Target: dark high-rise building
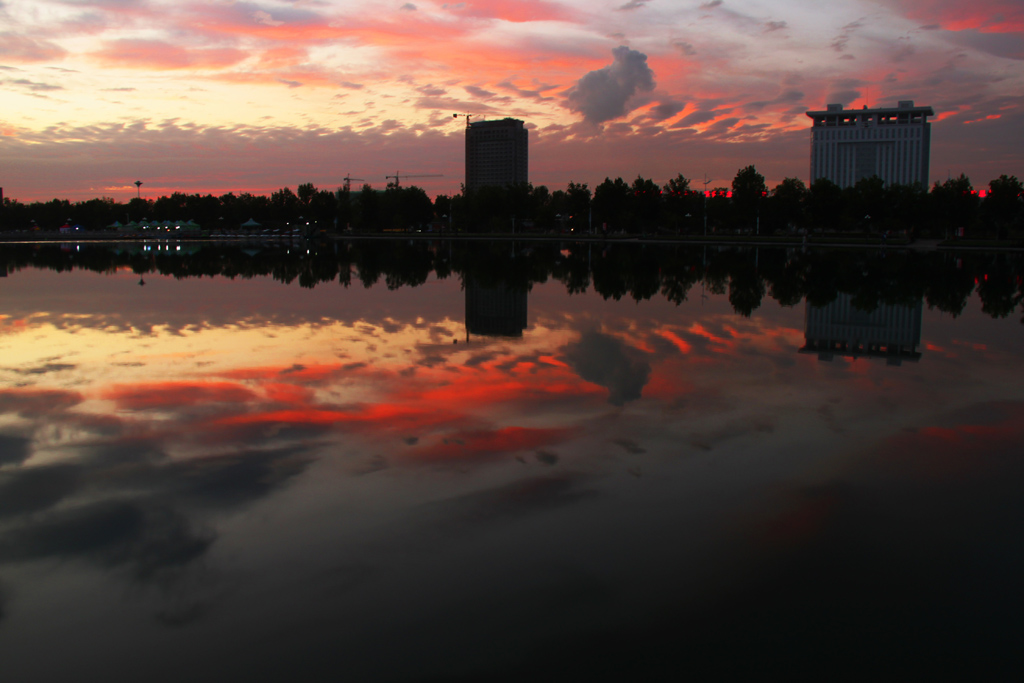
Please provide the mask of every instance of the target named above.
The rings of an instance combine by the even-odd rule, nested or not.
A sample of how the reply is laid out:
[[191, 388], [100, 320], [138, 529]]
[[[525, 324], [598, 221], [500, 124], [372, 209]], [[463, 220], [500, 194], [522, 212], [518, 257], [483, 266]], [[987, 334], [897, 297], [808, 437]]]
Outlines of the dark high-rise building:
[[471, 190], [490, 185], [499, 186], [528, 182], [528, 132], [521, 120], [506, 118], [501, 120], [473, 122], [467, 126], [465, 142], [465, 181], [466, 189]]
[[811, 132], [811, 183], [820, 178], [827, 178], [841, 187], [851, 187], [863, 178], [877, 176], [888, 184], [908, 184], [919, 183], [927, 187], [929, 179], [930, 147], [930, 125], [926, 117], [935, 115], [933, 109], [927, 106], [914, 106], [914, 101], [900, 101], [896, 107], [867, 109], [844, 109], [842, 104], [828, 104], [826, 110], [805, 112], [813, 121]]
[[482, 287], [471, 279], [466, 282], [465, 294], [467, 338], [469, 334], [488, 336], [521, 337], [527, 326], [527, 293], [525, 289], [515, 289], [502, 284], [492, 287]]

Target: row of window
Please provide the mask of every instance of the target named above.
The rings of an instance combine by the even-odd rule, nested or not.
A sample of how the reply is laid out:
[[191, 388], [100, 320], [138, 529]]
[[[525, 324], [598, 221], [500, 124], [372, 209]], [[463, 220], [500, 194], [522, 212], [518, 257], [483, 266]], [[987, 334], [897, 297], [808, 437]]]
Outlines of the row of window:
[[922, 138], [924, 127], [902, 127], [893, 129], [875, 128], [840, 130], [813, 130], [815, 140], [881, 140], [914, 139]]
[[[916, 182], [927, 182], [923, 160], [921, 143], [917, 141], [899, 142], [875, 145], [871, 153], [876, 157], [873, 172], [887, 182], [905, 184]], [[832, 144], [815, 144], [812, 153], [812, 180], [822, 177], [828, 178], [843, 187], [855, 184], [857, 177], [857, 149], [854, 145]]]

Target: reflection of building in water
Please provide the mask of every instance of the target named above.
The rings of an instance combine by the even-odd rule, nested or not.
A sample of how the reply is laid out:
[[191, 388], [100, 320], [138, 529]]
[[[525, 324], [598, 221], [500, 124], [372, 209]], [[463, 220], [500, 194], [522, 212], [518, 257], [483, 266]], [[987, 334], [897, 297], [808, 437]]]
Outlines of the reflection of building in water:
[[852, 297], [847, 294], [840, 294], [835, 301], [824, 307], [818, 307], [808, 304], [806, 310], [806, 343], [799, 353], [817, 353], [820, 360], [831, 361], [834, 355], [850, 357], [873, 357], [886, 358], [889, 365], [899, 365], [903, 360], [918, 361], [921, 355], [917, 349], [921, 342], [923, 299], [914, 306], [898, 305], [880, 305], [872, 312], [859, 311], [852, 304]]
[[488, 288], [482, 287], [469, 280], [466, 285], [466, 320], [467, 334], [492, 336], [520, 337], [527, 326], [527, 293], [525, 289], [519, 290], [510, 288], [504, 285]]

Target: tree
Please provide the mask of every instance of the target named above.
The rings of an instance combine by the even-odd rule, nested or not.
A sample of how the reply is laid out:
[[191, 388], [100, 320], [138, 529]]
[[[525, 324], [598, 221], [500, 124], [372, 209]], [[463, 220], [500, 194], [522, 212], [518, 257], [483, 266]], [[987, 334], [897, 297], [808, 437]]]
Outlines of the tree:
[[944, 234], [961, 227], [969, 227], [974, 221], [977, 211], [979, 201], [969, 179], [966, 175], [962, 174], [958, 177], [947, 179], [944, 183], [934, 182], [929, 198], [932, 210], [933, 220], [942, 230]]
[[364, 184], [359, 195], [357, 203], [357, 211], [358, 225], [365, 230], [379, 230], [380, 226], [378, 223], [380, 216], [380, 208], [377, 194], [369, 184]]
[[762, 198], [768, 194], [764, 176], [758, 173], [754, 165], [750, 165], [738, 171], [732, 182], [732, 201], [736, 214], [736, 219], [741, 227], [748, 228], [753, 228], [758, 218]]
[[915, 234], [922, 228], [927, 228], [930, 224], [928, 206], [929, 197], [926, 188], [921, 184], [916, 182], [908, 185], [894, 183], [887, 186], [885, 191], [886, 201], [889, 208], [889, 218], [884, 227], [887, 230], [905, 230], [911, 235]]
[[309, 207], [317, 193], [317, 188], [311, 183], [305, 183], [298, 186], [297, 190], [298, 200], [304, 209]]
[[801, 227], [804, 223], [804, 216], [810, 192], [801, 180], [787, 177], [772, 190], [770, 203], [772, 211], [774, 227], [780, 227], [784, 229], [790, 227]]
[[812, 183], [809, 190], [808, 204], [811, 222], [814, 227], [826, 229], [840, 229], [844, 211], [844, 197], [842, 189], [834, 182], [826, 178], [819, 178]]
[[563, 211], [558, 212], [568, 216], [568, 220], [574, 229], [590, 229], [590, 215], [592, 194], [586, 183], [577, 183], [569, 181], [565, 193], [566, 205]]
[[287, 186], [272, 193], [270, 198], [271, 218], [276, 221], [292, 223], [296, 221], [300, 214], [300, 203], [298, 198]]
[[633, 216], [640, 229], [645, 229], [656, 226], [661, 210], [661, 189], [652, 180], [643, 178], [638, 175], [631, 187], [632, 194]]
[[320, 229], [334, 229], [338, 210], [336, 197], [332, 192], [325, 190], [319, 190], [308, 200], [306, 210], [307, 218], [311, 218], [317, 224]]
[[595, 189], [593, 203], [594, 209], [601, 223], [612, 229], [622, 229], [628, 222], [630, 203], [630, 187], [620, 176], [613, 181], [608, 177]]
[[663, 214], [666, 224], [678, 230], [686, 229], [697, 224], [703, 205], [699, 192], [693, 191], [690, 186], [690, 180], [679, 174], [674, 178], [670, 179], [662, 189], [663, 205]]
[[852, 217], [855, 224], [859, 224], [866, 233], [882, 224], [888, 217], [888, 204], [886, 200], [886, 190], [884, 181], [876, 175], [860, 179], [852, 188], [847, 188], [844, 194], [848, 197], [848, 205], [853, 212]]
[[1020, 224], [1022, 217], [1022, 195], [1024, 195], [1024, 185], [1014, 176], [1004, 175], [989, 182], [989, 190], [982, 206], [983, 215], [987, 224], [996, 229], [999, 238], [1005, 238], [1010, 228]]

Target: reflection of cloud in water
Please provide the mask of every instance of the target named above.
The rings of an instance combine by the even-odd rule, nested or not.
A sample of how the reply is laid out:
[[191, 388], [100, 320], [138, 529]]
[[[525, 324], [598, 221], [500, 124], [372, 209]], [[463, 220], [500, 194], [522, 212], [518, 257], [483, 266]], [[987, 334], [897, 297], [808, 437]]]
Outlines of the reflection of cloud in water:
[[559, 457], [555, 453], [543, 450], [536, 451], [536, 459], [543, 464], [550, 466], [557, 464]]
[[81, 470], [78, 466], [68, 465], [55, 465], [55, 466], [20, 468], [13, 471], [0, 473], [0, 519], [48, 509], [78, 489]]
[[[31, 441], [25, 438], [0, 434], [0, 467], [11, 464], [19, 464], [27, 460], [31, 452]], [[0, 507], [4, 502], [0, 500]]]
[[690, 445], [696, 448], [707, 451], [711, 450], [717, 445], [728, 440], [753, 434], [775, 432], [775, 421], [772, 417], [760, 416], [751, 416], [746, 418], [732, 420], [718, 428], [710, 431], [697, 432], [691, 433]]
[[62, 363], [45, 363], [34, 367], [24, 368], [7, 368], [7, 371], [16, 373], [22, 375], [43, 375], [58, 372], [66, 371], [75, 369], [77, 365]]
[[633, 441], [628, 439], [615, 439], [611, 442], [618, 445], [631, 454], [642, 454], [648, 452], [643, 448]]
[[31, 419], [63, 412], [75, 405], [82, 403], [83, 397], [78, 392], [58, 390], [12, 389], [8, 390], [0, 390], [0, 414], [7, 413], [15, 413]]
[[386, 458], [378, 454], [357, 465], [352, 471], [355, 476], [363, 476], [387, 469], [390, 467]]
[[212, 540], [209, 534], [197, 533], [179, 511], [157, 505], [147, 505], [134, 501], [110, 500], [60, 510], [30, 521], [0, 536], [0, 562], [14, 562], [50, 558], [65, 559], [87, 557], [108, 565], [130, 565], [138, 578], [148, 579], [164, 568], [184, 565], [204, 553]]
[[[83, 559], [108, 567], [128, 567], [136, 579], [183, 579], [180, 570], [205, 554], [217, 536], [194, 517], [196, 512], [235, 509], [270, 495], [304, 470], [312, 460], [304, 448], [240, 452], [219, 456], [172, 462], [160, 450], [156, 440], [131, 440], [92, 447], [82, 454], [83, 465], [59, 465], [18, 469], [0, 474], [0, 518], [10, 522], [0, 535], [0, 563], [53, 559]], [[159, 618], [170, 625], [178, 625], [199, 617], [203, 608], [189, 598], [180, 606], [167, 606]]]
[[564, 355], [567, 362], [584, 380], [609, 389], [609, 402], [620, 407], [629, 401], [639, 399], [643, 388], [649, 380], [651, 367], [647, 359], [641, 351], [626, 345], [613, 337], [597, 332], [592, 331], [583, 333], [579, 341], [567, 345], [564, 350]]
[[476, 525], [486, 525], [502, 521], [509, 521], [530, 515], [572, 505], [599, 495], [595, 491], [581, 488], [589, 478], [581, 474], [563, 473], [557, 475], [527, 478], [437, 502], [423, 505], [427, 520], [433, 519], [435, 525], [457, 527]]

